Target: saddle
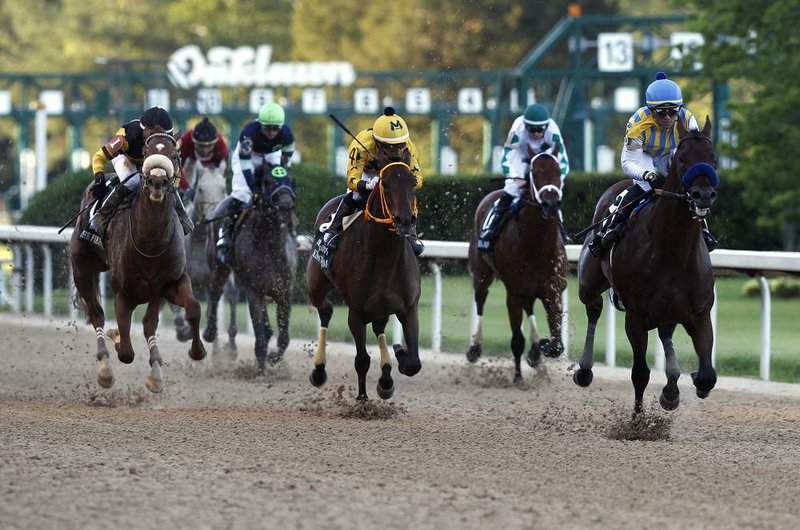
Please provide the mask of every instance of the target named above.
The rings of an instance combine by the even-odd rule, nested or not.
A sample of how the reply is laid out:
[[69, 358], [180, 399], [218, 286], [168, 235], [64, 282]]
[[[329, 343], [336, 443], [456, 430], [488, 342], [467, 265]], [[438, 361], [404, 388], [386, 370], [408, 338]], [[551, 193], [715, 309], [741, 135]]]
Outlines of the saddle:
[[[311, 255], [313, 259], [317, 261], [324, 272], [333, 273], [334, 267], [334, 260], [335, 250], [331, 250], [327, 245], [323, 243], [323, 235], [330, 225], [336, 212], [333, 210], [325, 222], [320, 224], [319, 228], [316, 231]], [[342, 222], [343, 230], [339, 237], [343, 237], [345, 233], [348, 229], [359, 216], [363, 214], [363, 209], [357, 209], [354, 213], [344, 218]]]

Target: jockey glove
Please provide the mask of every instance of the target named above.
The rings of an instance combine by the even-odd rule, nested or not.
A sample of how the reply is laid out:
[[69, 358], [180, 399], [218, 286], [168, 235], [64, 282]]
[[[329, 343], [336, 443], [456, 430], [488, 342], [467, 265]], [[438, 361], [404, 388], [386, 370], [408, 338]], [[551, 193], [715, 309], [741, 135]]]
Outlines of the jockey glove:
[[375, 176], [376, 177], [373, 177], [367, 182], [366, 187], [367, 190], [371, 190], [375, 188], [380, 180], [379, 177]]
[[363, 194], [368, 194], [369, 190], [367, 181], [362, 180], [357, 183], [357, 191]]
[[105, 176], [103, 171], [98, 171], [94, 176], [94, 182], [91, 191], [93, 195], [97, 200], [101, 200], [104, 196], [106, 192], [107, 188], [105, 180]]

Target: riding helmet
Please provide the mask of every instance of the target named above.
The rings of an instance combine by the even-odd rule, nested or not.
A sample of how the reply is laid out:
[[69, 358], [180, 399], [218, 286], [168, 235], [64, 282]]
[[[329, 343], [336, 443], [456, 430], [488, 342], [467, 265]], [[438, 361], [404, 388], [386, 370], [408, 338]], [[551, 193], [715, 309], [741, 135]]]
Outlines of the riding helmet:
[[151, 107], [143, 113], [140, 119], [140, 124], [142, 129], [148, 128], [153, 129], [160, 126], [166, 133], [172, 133], [173, 129], [173, 124], [168, 112], [164, 108], [158, 107]]
[[528, 106], [525, 110], [523, 116], [524, 124], [542, 126], [547, 125], [550, 119], [550, 113], [546, 106], [536, 103]]
[[203, 143], [212, 142], [217, 139], [217, 130], [207, 117], [204, 117], [203, 120], [194, 127], [192, 135], [192, 139], [197, 142]]
[[373, 137], [378, 141], [389, 144], [397, 144], [405, 142], [409, 139], [409, 134], [406, 122], [398, 115], [396, 115], [393, 107], [385, 107], [383, 115], [378, 117], [373, 124]]
[[278, 104], [274, 102], [268, 102], [263, 105], [260, 110], [258, 116], [258, 120], [261, 125], [270, 125], [283, 126], [285, 119], [285, 113], [283, 108]]
[[649, 107], [672, 106], [682, 106], [683, 102], [681, 90], [679, 86], [674, 82], [668, 79], [666, 73], [659, 71], [656, 75], [656, 80], [649, 85], [645, 93], [646, 105]]

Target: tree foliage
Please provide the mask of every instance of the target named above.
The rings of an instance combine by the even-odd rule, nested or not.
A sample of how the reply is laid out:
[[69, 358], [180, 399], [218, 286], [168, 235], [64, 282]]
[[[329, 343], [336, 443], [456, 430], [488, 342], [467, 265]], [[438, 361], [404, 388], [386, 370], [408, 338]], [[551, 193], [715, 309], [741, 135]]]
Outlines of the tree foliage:
[[[791, 154], [793, 147], [800, 145], [800, 130], [796, 125], [800, 120], [800, 63], [797, 59], [797, 50], [800, 45], [800, 10], [794, 0], [764, 0], [755, 9], [753, 4], [744, 0], [691, 0], [697, 11], [697, 26], [704, 34], [707, 43], [702, 52], [705, 69], [715, 80], [732, 84], [739, 83], [740, 89], [729, 105], [734, 112], [733, 129], [736, 136], [733, 155], [738, 163], [736, 175], [749, 183], [746, 199], [759, 213], [758, 221], [762, 226], [781, 227], [791, 234], [800, 223], [800, 188], [798, 184], [799, 162]], [[791, 246], [792, 235], [783, 246]]]

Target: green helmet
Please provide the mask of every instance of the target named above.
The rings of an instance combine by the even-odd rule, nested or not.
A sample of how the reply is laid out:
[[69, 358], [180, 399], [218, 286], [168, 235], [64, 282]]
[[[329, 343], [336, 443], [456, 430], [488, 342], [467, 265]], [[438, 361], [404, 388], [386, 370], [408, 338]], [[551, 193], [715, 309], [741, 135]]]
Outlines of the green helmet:
[[536, 103], [528, 106], [525, 110], [523, 115], [523, 119], [526, 124], [533, 125], [545, 125], [549, 122], [550, 116], [548, 109], [544, 105]]
[[260, 110], [258, 116], [258, 121], [263, 125], [272, 125], [283, 126], [285, 119], [285, 113], [282, 107], [278, 104], [274, 102], [270, 102], [263, 105]]

